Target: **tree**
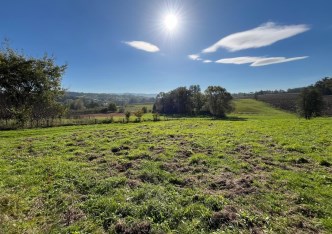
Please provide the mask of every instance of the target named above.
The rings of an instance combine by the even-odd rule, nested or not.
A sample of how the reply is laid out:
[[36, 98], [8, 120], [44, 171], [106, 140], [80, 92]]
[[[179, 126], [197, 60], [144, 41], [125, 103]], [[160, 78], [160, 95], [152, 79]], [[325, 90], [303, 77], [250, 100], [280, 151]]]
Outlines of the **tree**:
[[219, 86], [210, 86], [205, 90], [205, 94], [207, 99], [207, 104], [209, 108], [211, 114], [219, 118], [225, 117], [227, 113], [234, 109], [233, 108], [231, 104], [232, 97], [230, 93], [229, 93], [223, 88]]
[[204, 106], [205, 102], [205, 98], [203, 94], [201, 92], [200, 86], [198, 85], [192, 85], [189, 87], [190, 93], [191, 91], [192, 101], [192, 107], [195, 114], [197, 114], [201, 111], [203, 106]]
[[332, 95], [332, 78], [326, 77], [321, 80], [316, 82], [314, 86], [316, 88], [323, 94], [321, 95]]
[[108, 111], [112, 112], [116, 112], [117, 111], [117, 107], [115, 103], [112, 102], [108, 104]]
[[131, 112], [127, 111], [125, 113], [126, 121], [129, 122], [129, 119], [131, 115]]
[[70, 105], [70, 109], [73, 110], [84, 110], [86, 108], [84, 104], [84, 102], [82, 98], [78, 98], [78, 99], [73, 100]]
[[307, 119], [309, 119], [316, 116], [320, 116], [324, 106], [323, 98], [321, 93], [318, 89], [313, 87], [311, 87], [303, 89], [299, 96], [298, 105], [298, 111], [299, 115]]
[[155, 103], [153, 109], [154, 112], [156, 112], [168, 114], [191, 114], [192, 112], [192, 100], [191, 91], [189, 90], [185, 87], [180, 87], [178, 88], [173, 90], [167, 93], [162, 92], [157, 95]]
[[142, 117], [144, 113], [140, 110], [139, 110], [135, 112], [134, 113], [134, 114], [136, 117], [137, 118], [136, 121], [139, 122], [141, 121], [141, 117]]
[[[57, 100], [64, 92], [61, 86], [61, 79], [67, 67], [66, 65], [61, 66], [57, 66], [53, 58], [46, 55], [40, 59], [25, 56], [16, 52], [7, 45], [6, 48], [0, 50], [0, 94], [3, 98], [7, 109], [22, 127], [28, 120], [32, 120], [34, 115], [33, 111], [41, 109], [35, 107], [36, 105], [40, 106], [42, 102], [44, 107], [55, 110], [58, 104]], [[44, 112], [43, 118], [49, 118], [53, 116], [54, 112]]]
[[143, 113], [147, 113], [148, 111], [146, 106], [143, 106], [141, 110], [142, 110]]

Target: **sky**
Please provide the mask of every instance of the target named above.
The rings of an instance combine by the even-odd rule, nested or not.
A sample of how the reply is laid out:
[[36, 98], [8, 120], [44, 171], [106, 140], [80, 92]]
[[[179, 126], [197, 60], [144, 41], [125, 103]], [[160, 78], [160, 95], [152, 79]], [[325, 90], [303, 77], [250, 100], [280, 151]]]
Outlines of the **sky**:
[[11, 47], [30, 56], [41, 57], [46, 53], [55, 57], [58, 65], [69, 64], [62, 81], [63, 87], [71, 91], [102, 93], [153, 93], [166, 92], [181, 86], [200, 84], [202, 91], [210, 85], [220, 85], [232, 93], [293, 88], [309, 85], [326, 76], [332, 76], [332, 19], [331, 14], [332, 0], [304, 0], [298, 1], [278, 0], [129, 0], [0, 0], [1, 11], [0, 18], [0, 40], [9, 39]]

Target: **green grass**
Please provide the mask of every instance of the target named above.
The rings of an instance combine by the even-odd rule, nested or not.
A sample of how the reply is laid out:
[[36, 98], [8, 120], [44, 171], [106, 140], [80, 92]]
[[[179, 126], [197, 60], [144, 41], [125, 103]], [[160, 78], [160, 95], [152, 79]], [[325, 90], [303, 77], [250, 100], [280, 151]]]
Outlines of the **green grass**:
[[152, 111], [153, 105], [153, 103], [145, 103], [143, 104], [127, 104], [125, 107], [125, 111], [134, 112], [141, 110], [142, 110], [143, 107], [146, 107], [148, 111]]
[[235, 100], [236, 111], [227, 120], [219, 120], [191, 118], [156, 122], [78, 126], [0, 132], [0, 233], [223, 233], [248, 233], [252, 232], [283, 233], [332, 233], [332, 118], [318, 118], [308, 121], [270, 107], [263, 103], [252, 100]]

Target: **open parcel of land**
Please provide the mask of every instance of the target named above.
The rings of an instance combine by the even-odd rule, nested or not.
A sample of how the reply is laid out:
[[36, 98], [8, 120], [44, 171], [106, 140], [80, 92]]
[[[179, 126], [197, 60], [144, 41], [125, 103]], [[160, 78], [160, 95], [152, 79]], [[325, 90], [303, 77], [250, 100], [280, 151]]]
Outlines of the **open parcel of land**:
[[219, 233], [223, 231], [229, 233], [302, 233], [332, 233], [332, 118], [299, 119], [295, 115], [277, 110], [257, 100], [235, 100], [235, 111], [224, 120], [216, 120], [209, 118], [188, 118], [164, 121], [122, 124], [118, 123], [8, 131], [0, 131], [0, 233]]

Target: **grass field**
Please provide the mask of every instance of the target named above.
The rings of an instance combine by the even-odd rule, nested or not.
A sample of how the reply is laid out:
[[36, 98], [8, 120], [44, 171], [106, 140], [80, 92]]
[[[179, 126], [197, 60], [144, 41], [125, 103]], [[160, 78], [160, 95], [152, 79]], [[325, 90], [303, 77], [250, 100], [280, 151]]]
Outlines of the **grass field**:
[[263, 103], [247, 99], [235, 101], [236, 110], [225, 120], [213, 120], [209, 118], [191, 118], [165, 121], [122, 124], [102, 124], [0, 132], [0, 233], [192, 233], [332, 233], [332, 118], [317, 118], [309, 121], [298, 118], [294, 115], [274, 109]]

